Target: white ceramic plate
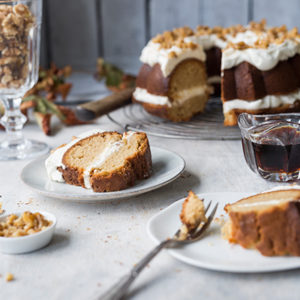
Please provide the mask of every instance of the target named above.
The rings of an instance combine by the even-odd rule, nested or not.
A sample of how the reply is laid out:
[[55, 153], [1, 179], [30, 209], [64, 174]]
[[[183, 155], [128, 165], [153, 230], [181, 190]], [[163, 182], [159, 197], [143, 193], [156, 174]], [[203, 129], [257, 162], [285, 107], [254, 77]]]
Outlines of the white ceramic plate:
[[176, 179], [183, 171], [185, 167], [185, 160], [173, 152], [163, 149], [155, 147], [151, 147], [153, 169], [153, 173], [150, 178], [136, 182], [135, 186], [116, 192], [96, 193], [91, 190], [85, 189], [81, 187], [74, 186], [63, 183], [59, 183], [51, 181], [48, 178], [44, 164], [46, 157], [43, 157], [29, 163], [22, 171], [21, 178], [24, 183], [36, 192], [49, 197], [67, 200], [83, 201], [83, 202], [88, 200], [95, 201], [114, 200], [139, 195], [161, 187]]
[[[211, 228], [209, 230], [208, 235], [198, 242], [179, 249], [168, 250], [171, 255], [177, 259], [184, 262], [195, 266], [219, 271], [248, 273], [261, 272], [270, 272], [298, 268], [300, 267], [300, 258], [296, 257], [265, 257], [255, 250], [247, 250], [238, 245], [230, 244], [221, 238], [220, 227], [216, 222], [212, 222]], [[184, 198], [174, 203], [151, 218], [147, 226], [148, 233], [155, 242], [159, 242], [167, 237], [171, 237], [180, 226], [179, 215]], [[249, 195], [244, 193], [208, 193], [198, 195], [204, 198], [206, 203], [211, 199], [213, 203], [220, 202], [216, 216], [225, 215], [224, 208], [225, 204], [234, 202]]]

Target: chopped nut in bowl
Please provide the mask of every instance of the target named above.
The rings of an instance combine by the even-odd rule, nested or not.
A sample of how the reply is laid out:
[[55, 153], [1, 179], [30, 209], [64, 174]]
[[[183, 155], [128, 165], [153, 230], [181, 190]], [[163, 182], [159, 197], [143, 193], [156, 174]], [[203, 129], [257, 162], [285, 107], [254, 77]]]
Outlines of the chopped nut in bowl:
[[33, 212], [26, 211], [0, 217], [0, 252], [11, 254], [17, 254], [31, 252], [46, 246], [52, 239], [56, 224], [56, 219], [54, 215], [46, 212]]

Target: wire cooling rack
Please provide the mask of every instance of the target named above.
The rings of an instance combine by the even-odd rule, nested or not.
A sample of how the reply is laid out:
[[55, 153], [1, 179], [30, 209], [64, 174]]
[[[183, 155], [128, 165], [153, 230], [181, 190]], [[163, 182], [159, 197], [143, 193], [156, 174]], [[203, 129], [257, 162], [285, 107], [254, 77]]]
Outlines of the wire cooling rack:
[[[241, 136], [238, 127], [225, 127], [223, 124], [224, 120], [221, 101], [219, 98], [214, 98], [209, 100], [206, 106], [205, 112], [194, 117], [191, 121], [176, 123], [154, 116], [146, 112], [140, 104], [130, 104], [120, 109], [123, 116], [116, 118], [113, 113], [107, 115], [110, 120], [124, 129], [124, 130], [143, 131], [150, 135], [169, 138], [193, 139], [206, 140], [235, 140], [240, 139]], [[125, 121], [120, 122], [120, 119]]]

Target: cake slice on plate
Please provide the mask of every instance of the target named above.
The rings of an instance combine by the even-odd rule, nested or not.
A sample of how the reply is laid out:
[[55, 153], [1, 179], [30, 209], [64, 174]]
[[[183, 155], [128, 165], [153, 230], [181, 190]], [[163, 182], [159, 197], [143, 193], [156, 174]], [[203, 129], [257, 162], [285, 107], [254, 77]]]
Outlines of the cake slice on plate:
[[84, 188], [91, 189], [96, 192], [108, 192], [121, 190], [133, 185], [136, 180], [147, 178], [151, 175], [152, 167], [151, 154], [148, 139], [146, 133], [125, 132], [123, 135], [117, 132], [111, 132], [92, 131], [83, 134], [75, 138], [67, 144], [63, 145], [52, 152], [45, 163], [48, 175], [51, 180], [84, 187]]
[[229, 242], [239, 244], [245, 248], [254, 248], [260, 251], [260, 253], [266, 256], [282, 256], [287, 255], [300, 256], [300, 189], [290, 189], [288, 190], [280, 190], [267, 192], [255, 195], [225, 206], [225, 210], [229, 215], [229, 219], [222, 228], [223, 235]]

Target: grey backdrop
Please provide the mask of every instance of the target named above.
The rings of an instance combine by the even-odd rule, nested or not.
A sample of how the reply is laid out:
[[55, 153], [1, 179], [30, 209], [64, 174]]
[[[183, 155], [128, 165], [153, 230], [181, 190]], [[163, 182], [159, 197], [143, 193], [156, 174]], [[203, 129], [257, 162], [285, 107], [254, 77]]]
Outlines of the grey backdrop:
[[43, 66], [47, 66], [51, 60], [59, 66], [70, 64], [75, 70], [95, 70], [97, 56], [103, 56], [108, 60], [132, 72], [136, 72], [139, 66], [138, 58], [141, 50], [149, 38], [165, 30], [185, 25], [195, 28], [199, 23], [212, 26], [219, 25], [245, 24], [252, 19], [257, 21], [265, 17], [270, 25], [278, 25], [285, 24], [290, 28], [300, 25], [300, 0], [294, 0], [44, 0], [44, 20], [42, 32], [41, 62]]

